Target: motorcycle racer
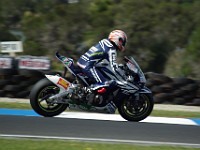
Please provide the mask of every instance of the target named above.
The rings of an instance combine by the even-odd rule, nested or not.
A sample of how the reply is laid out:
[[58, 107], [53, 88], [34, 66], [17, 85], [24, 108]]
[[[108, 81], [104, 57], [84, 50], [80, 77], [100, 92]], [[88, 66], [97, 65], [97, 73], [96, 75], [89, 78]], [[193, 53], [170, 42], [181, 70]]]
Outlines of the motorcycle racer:
[[[55, 57], [62, 62], [65, 67], [62, 75], [58, 74], [54, 75], [45, 75], [46, 78], [44, 78], [37, 82], [32, 89], [30, 95], [30, 103], [33, 109], [39, 114], [46, 117], [51, 117], [59, 115], [68, 108], [71, 109], [84, 111], [114, 114], [117, 108], [120, 115], [125, 119], [129, 121], [140, 121], [149, 116], [153, 109], [154, 104], [152, 92], [145, 86], [146, 80], [143, 72], [138, 64], [132, 56], [125, 56], [122, 64], [117, 65], [116, 56], [117, 51], [124, 51], [124, 47], [127, 39], [124, 31], [115, 31], [113, 37], [111, 33], [108, 38], [102, 40], [96, 45], [92, 47], [83, 55], [81, 57], [78, 62], [83, 69], [74, 65], [74, 59], [60, 55], [57, 50]], [[66, 74], [68, 70], [74, 77], [69, 81], [67, 74]], [[88, 75], [83, 73], [84, 68], [87, 72], [87, 65], [90, 67]], [[120, 45], [115, 44], [116, 40]], [[91, 78], [93, 79], [93, 83], [91, 82]], [[117, 74], [121, 72], [123, 74]]]
[[127, 41], [127, 37], [125, 32], [121, 30], [115, 30], [111, 32], [110, 33], [107, 39], [103, 39], [96, 44], [96, 45], [91, 47], [88, 51], [79, 58], [77, 64], [81, 69], [82, 67], [82, 72], [86, 74], [92, 81], [94, 84], [93, 83], [93, 88], [94, 90], [105, 86], [107, 80], [102, 74], [96, 67], [97, 64], [105, 60], [108, 62], [113, 72], [113, 73], [121, 75], [120, 74], [118, 70], [117, 57], [117, 51], [123, 52], [124, 50], [125, 52], [125, 46]]

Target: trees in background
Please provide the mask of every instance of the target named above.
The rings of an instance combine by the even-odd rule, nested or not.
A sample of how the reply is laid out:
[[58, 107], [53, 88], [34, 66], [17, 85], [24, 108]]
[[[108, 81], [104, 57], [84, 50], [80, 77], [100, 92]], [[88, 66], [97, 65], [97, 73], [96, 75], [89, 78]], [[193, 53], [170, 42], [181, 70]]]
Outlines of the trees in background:
[[[196, 0], [146, 0], [94, 0], [81, 0], [77, 3], [70, 4], [65, 0], [57, 0], [53, 1], [49, 0], [22, 0], [14, 1], [0, 0], [0, 17], [2, 21], [0, 23], [0, 31], [8, 31], [12, 29], [22, 31], [25, 36], [24, 47], [25, 50], [24, 54], [37, 55], [48, 55], [52, 57], [56, 50], [61, 50], [66, 55], [72, 56], [76, 58], [85, 51], [92, 45], [102, 38], [106, 37], [111, 30], [116, 29], [122, 29], [127, 33], [128, 37], [127, 50], [124, 54], [120, 54], [121, 58], [124, 55], [133, 55], [139, 62], [144, 70], [167, 74], [171, 76], [184, 76], [198, 78], [200, 77], [199, 69], [200, 43], [199, 45], [200, 35], [200, 1]], [[0, 34], [1, 41], [6, 34]]]

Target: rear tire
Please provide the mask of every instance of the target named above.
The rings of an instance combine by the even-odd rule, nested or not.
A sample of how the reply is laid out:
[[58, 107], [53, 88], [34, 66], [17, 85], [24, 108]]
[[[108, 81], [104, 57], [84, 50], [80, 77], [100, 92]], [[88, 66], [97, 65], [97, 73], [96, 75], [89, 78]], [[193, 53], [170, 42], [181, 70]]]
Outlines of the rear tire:
[[128, 100], [126, 99], [121, 100], [121, 102], [118, 108], [118, 110], [121, 116], [125, 119], [129, 121], [133, 121], [136, 122], [140, 121], [144, 119], [150, 115], [153, 109], [154, 104], [152, 94], [143, 93], [141, 94], [140, 95], [140, 99], [136, 104], [136, 101], [130, 98]]
[[49, 97], [58, 93], [59, 92], [59, 88], [54, 84], [51, 82], [46, 78], [37, 82], [32, 89], [30, 95], [30, 103], [35, 112], [36, 112], [41, 115], [47, 117], [51, 117], [56, 116], [63, 112], [69, 106], [66, 104], [59, 104], [51, 103], [48, 99]]

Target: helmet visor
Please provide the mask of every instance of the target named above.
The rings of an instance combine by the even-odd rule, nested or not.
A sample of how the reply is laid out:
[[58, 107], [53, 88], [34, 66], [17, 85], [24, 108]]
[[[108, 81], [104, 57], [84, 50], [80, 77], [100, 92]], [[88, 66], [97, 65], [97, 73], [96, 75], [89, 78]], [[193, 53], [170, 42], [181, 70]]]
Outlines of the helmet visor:
[[120, 45], [125, 46], [126, 44], [126, 39], [124, 39], [120, 38], [119, 41]]
[[126, 39], [122, 40], [122, 46], [125, 46], [126, 43]]

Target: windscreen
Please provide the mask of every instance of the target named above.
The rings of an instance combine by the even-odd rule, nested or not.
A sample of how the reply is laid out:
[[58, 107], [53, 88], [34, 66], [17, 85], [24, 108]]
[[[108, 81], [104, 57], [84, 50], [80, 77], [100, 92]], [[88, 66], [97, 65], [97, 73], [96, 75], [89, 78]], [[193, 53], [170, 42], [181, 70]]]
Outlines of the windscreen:
[[145, 78], [144, 74], [138, 64], [133, 57], [126, 57], [127, 61], [128, 59], [127, 64], [128, 68], [133, 71], [137, 74], [138, 74], [140, 78], [140, 82], [145, 83], [146, 82], [146, 78]]

